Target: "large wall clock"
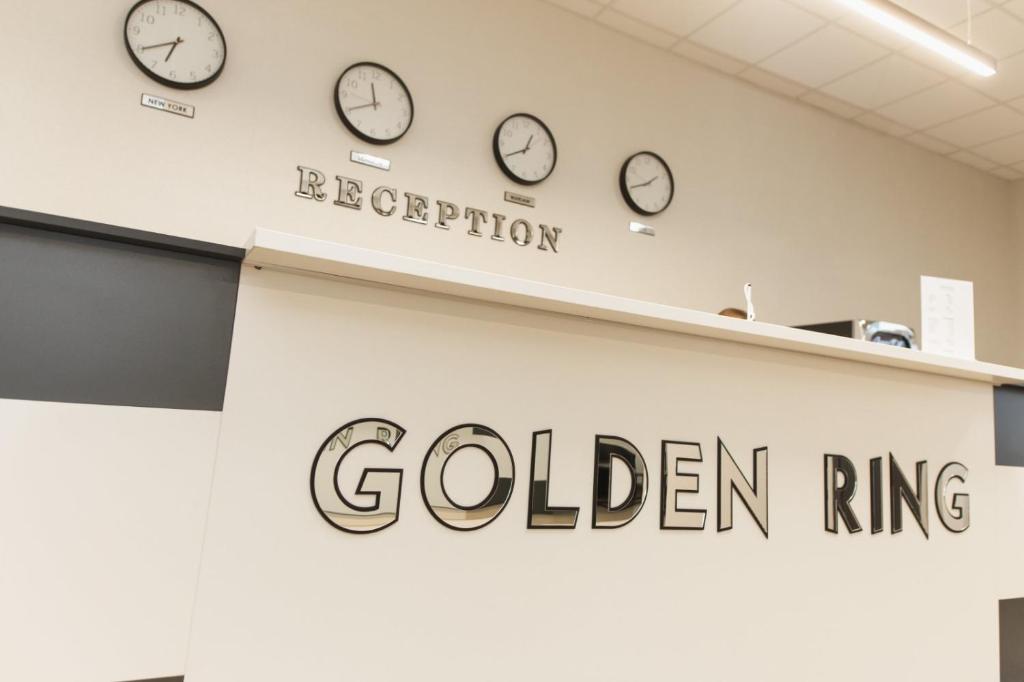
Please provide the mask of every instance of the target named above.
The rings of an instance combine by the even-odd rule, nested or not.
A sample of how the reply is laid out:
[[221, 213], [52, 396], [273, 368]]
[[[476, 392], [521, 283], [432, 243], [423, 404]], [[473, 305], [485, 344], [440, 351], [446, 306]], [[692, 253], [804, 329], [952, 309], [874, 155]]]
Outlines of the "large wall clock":
[[666, 209], [671, 202], [674, 194], [674, 179], [667, 163], [659, 156], [653, 152], [643, 151], [629, 157], [622, 165], [619, 177], [620, 190], [627, 204], [636, 212], [648, 216], [655, 215]]
[[546, 179], [553, 171], [557, 161], [557, 149], [553, 135], [546, 125], [537, 117], [524, 113], [518, 113], [510, 116], [500, 123], [494, 133], [492, 146], [495, 159], [503, 173], [512, 180], [522, 185], [531, 185], [539, 183]]
[[414, 113], [413, 101], [408, 89], [400, 77], [387, 67], [371, 62], [360, 62], [348, 67], [340, 76], [335, 87], [334, 99], [337, 112], [345, 126], [358, 138], [369, 143], [382, 145], [393, 143], [402, 137], [411, 127]]
[[140, 0], [129, 11], [125, 21], [124, 36], [126, 47], [134, 63], [149, 77], [166, 86], [183, 89], [194, 89], [210, 84], [222, 73], [226, 60], [226, 44], [222, 31], [211, 15], [198, 5], [188, 0]]

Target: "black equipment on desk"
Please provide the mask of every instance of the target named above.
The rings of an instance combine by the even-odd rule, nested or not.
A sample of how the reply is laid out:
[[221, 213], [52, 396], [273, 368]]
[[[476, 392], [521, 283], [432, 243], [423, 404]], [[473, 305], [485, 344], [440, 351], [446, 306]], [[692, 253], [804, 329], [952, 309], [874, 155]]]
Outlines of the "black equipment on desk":
[[867, 320], [846, 320], [842, 321], [797, 326], [796, 328], [850, 338], [859, 339], [871, 342], [912, 349], [917, 349], [914, 330], [907, 326], [891, 322]]

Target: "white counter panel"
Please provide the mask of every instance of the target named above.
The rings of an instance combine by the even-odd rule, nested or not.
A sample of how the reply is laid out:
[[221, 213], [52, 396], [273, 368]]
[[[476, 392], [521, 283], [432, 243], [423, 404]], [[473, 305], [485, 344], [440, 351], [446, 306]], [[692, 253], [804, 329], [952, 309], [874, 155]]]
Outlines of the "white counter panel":
[[[820, 356], [393, 288], [244, 267], [218, 460], [186, 675], [189, 682], [248, 680], [609, 680], [643, 679], [758, 680], [997, 679], [998, 671], [996, 535], [1000, 526], [993, 456], [992, 389], [987, 382]], [[510, 503], [492, 524], [474, 532], [456, 532], [437, 523], [424, 506], [419, 489], [420, 466], [431, 443], [446, 429], [464, 423], [484, 423], [503, 436], [513, 454], [517, 475]], [[341, 486], [353, 490], [361, 466], [389, 466], [404, 470], [400, 520], [369, 536], [339, 532], [319, 516], [310, 495], [310, 468], [320, 445], [341, 424], [368, 416], [392, 420], [408, 431], [392, 454], [374, 445], [343, 469]], [[868, 532], [868, 459], [893, 452], [912, 483], [915, 461], [928, 459], [930, 489], [942, 464], [956, 459], [968, 466], [972, 526], [960, 535], [945, 530], [929, 503], [930, 540], [904, 510], [904, 532], [890, 535], [887, 499], [885, 533]], [[618, 530], [591, 529], [594, 434], [620, 435], [644, 454], [652, 481], [646, 504], [636, 520]], [[702, 445], [701, 490], [686, 503], [708, 509], [707, 530], [686, 532], [658, 529], [661, 440], [696, 441]], [[754, 447], [769, 448], [769, 539], [764, 537], [740, 501], [735, 500], [735, 529], [715, 532], [716, 438], [721, 438], [749, 478]], [[575, 530], [529, 530], [526, 526], [532, 432], [553, 429], [551, 505], [581, 507]], [[845, 454], [855, 462], [862, 481], [853, 506], [866, 530], [855, 535], [823, 531], [823, 453]], [[488, 472], [468, 466], [455, 471], [455, 487], [489, 486]]]

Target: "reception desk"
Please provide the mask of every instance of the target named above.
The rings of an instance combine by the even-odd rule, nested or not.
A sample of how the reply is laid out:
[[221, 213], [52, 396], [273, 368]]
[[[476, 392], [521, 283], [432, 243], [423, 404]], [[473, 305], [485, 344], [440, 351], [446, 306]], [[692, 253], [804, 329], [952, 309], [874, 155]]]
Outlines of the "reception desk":
[[954, 359], [511, 278], [257, 229], [242, 265], [229, 372], [185, 671], [188, 682], [231, 680], [629, 680], [675, 678], [717, 680], [1000, 679], [1000, 599], [1023, 596], [1024, 469], [995, 466], [993, 386], [1024, 383], [1024, 370]]

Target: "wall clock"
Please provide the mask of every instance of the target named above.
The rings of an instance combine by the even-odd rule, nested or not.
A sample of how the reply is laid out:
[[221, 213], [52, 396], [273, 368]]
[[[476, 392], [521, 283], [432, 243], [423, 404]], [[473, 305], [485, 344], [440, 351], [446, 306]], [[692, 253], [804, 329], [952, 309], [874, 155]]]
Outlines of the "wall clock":
[[671, 203], [674, 192], [674, 180], [667, 163], [659, 156], [653, 152], [643, 151], [629, 157], [622, 165], [619, 178], [620, 189], [624, 199], [631, 209], [643, 215], [650, 216], [662, 212]]
[[132, 60], [147, 76], [166, 86], [182, 89], [194, 89], [210, 84], [221, 74], [226, 61], [226, 44], [222, 31], [211, 15], [198, 5], [188, 0], [140, 0], [129, 11], [125, 21], [124, 32], [125, 43]]
[[512, 180], [522, 185], [531, 185], [539, 183], [548, 177], [554, 169], [557, 161], [557, 150], [554, 138], [547, 126], [537, 117], [524, 113], [518, 113], [510, 116], [500, 123], [494, 132], [493, 143], [493, 152], [496, 160], [503, 173]]
[[406, 86], [399, 76], [385, 66], [371, 62], [361, 62], [349, 66], [341, 75], [336, 83], [334, 97], [336, 110], [344, 125], [358, 138], [368, 143], [384, 145], [395, 142], [407, 132], [411, 125], [414, 113], [413, 100]]

